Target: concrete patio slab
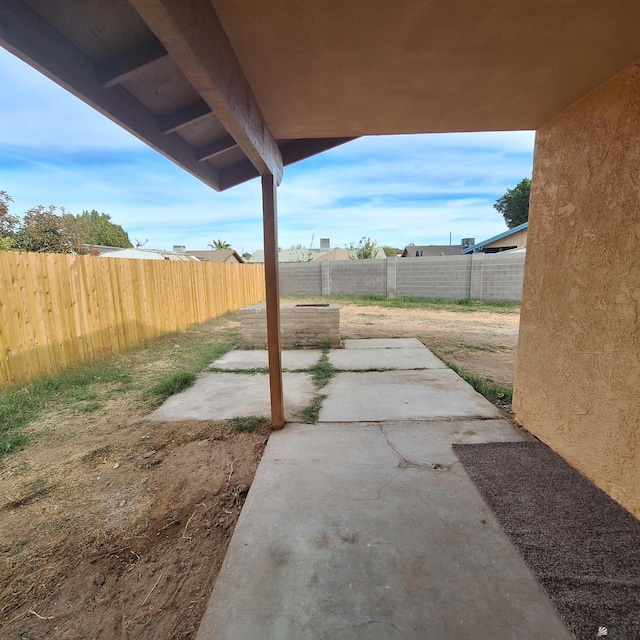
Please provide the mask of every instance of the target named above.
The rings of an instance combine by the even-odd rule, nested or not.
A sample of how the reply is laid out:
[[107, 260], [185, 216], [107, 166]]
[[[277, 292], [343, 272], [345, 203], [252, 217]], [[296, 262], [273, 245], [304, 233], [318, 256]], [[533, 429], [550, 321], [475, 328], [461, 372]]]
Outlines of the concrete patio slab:
[[344, 349], [403, 349], [426, 348], [417, 338], [399, 338], [377, 339], [350, 339], [344, 340]]
[[[265, 350], [233, 350], [214, 362], [211, 366], [221, 369], [243, 369], [268, 368], [268, 352]], [[322, 350], [284, 350], [282, 353], [282, 364], [284, 369], [308, 369], [318, 362], [322, 354]]]
[[[157, 409], [149, 415], [148, 419], [156, 421], [210, 420], [222, 420], [242, 416], [270, 417], [269, 390], [268, 374], [207, 373], [202, 375], [193, 386], [183, 392], [170, 397]], [[309, 373], [283, 373], [283, 383], [286, 417], [290, 420], [300, 419], [300, 412], [312, 402], [316, 392]]]
[[369, 370], [378, 368], [401, 369], [447, 369], [446, 365], [427, 349], [423, 348], [373, 349], [363, 349], [359, 348], [330, 351], [328, 357], [331, 364], [340, 369], [353, 370]]
[[432, 369], [418, 371], [395, 371], [354, 373], [350, 372], [338, 373], [324, 389], [325, 398], [319, 417], [319, 422], [350, 422], [400, 420], [419, 420], [443, 418], [461, 418], [474, 417], [495, 418], [500, 417], [500, 411], [450, 369]]
[[572, 639], [553, 607], [450, 450], [451, 442], [519, 438], [505, 421], [478, 421], [440, 423], [293, 425], [272, 434], [242, 512], [198, 635], [197, 640], [424, 640], [467, 640], [492, 637], [503, 640]]

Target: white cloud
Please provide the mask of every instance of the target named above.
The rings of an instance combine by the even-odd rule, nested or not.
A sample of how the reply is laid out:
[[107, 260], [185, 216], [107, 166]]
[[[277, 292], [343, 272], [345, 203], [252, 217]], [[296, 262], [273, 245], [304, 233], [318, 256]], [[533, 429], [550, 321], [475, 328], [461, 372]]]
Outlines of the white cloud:
[[[74, 213], [93, 208], [108, 213], [134, 237], [150, 240], [147, 246], [169, 248], [174, 244], [184, 244], [191, 248], [202, 248], [214, 238], [226, 239], [237, 249], [252, 251], [262, 246], [260, 184], [256, 180], [219, 195], [35, 71], [0, 49], [0, 186], [15, 199], [13, 211], [19, 214], [38, 204], [63, 206]], [[486, 238], [506, 229], [492, 203], [532, 171], [533, 132], [491, 132], [476, 134], [446, 134], [363, 138], [285, 169], [285, 177], [279, 192], [279, 245], [286, 247], [329, 236], [333, 246], [342, 246], [366, 235], [388, 245], [448, 243], [450, 231], [456, 245], [462, 237]]]

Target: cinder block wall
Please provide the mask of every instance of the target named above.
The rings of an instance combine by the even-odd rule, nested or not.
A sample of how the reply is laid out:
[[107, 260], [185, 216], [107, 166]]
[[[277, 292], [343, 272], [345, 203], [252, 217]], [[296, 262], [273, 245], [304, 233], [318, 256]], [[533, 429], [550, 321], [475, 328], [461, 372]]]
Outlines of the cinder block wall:
[[329, 280], [328, 295], [386, 295], [386, 260], [353, 260], [349, 261], [332, 261], [327, 263], [329, 266], [328, 273]]
[[282, 295], [303, 296], [322, 296], [322, 262], [301, 262], [299, 263], [283, 263], [279, 264], [279, 273], [280, 291]]
[[525, 253], [482, 254], [377, 260], [295, 263], [280, 263], [280, 290], [282, 295], [307, 296], [336, 295], [377, 295], [390, 297], [401, 296], [424, 298], [462, 299], [469, 298], [477, 300], [519, 302], [521, 298], [525, 258]]
[[523, 253], [484, 254], [479, 253], [472, 256], [471, 284], [470, 297], [477, 300], [492, 301], [521, 302], [522, 292], [525, 262]]
[[460, 299], [469, 297], [470, 288], [471, 260], [470, 256], [445, 256], [397, 259], [396, 270], [396, 288], [398, 296], [425, 298]]

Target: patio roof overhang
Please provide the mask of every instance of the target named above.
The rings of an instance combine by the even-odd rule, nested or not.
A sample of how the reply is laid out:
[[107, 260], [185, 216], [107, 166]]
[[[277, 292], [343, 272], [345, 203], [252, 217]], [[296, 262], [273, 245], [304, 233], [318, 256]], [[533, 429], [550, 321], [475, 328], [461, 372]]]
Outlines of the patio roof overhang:
[[[254, 0], [246, 3], [220, 0], [0, 0], [0, 44], [215, 189], [222, 190], [262, 175], [265, 222], [265, 259], [272, 379], [279, 371], [276, 193], [285, 166], [363, 135], [535, 129], [640, 58], [640, 14], [636, 0], [414, 0], [351, 2], [335, 0]], [[274, 426], [283, 426], [283, 411], [273, 415]], [[272, 392], [272, 400], [282, 402], [281, 388]]]

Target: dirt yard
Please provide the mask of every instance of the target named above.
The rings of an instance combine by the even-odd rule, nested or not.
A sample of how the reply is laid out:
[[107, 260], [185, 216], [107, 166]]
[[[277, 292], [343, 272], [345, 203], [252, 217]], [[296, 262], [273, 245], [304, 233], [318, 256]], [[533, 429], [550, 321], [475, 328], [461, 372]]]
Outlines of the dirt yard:
[[[268, 429], [265, 425], [246, 432], [219, 422], [151, 423], [143, 421], [145, 406], [138, 390], [112, 394], [101, 411], [89, 414], [60, 408], [43, 415], [31, 428], [33, 439], [23, 451], [10, 455], [0, 462], [0, 637], [13, 640], [58, 639], [173, 639], [194, 637], [247, 492], [267, 440]], [[342, 305], [340, 314], [344, 337], [416, 337], [445, 358], [469, 370], [507, 384], [512, 384], [519, 314], [392, 309], [370, 306]], [[237, 331], [237, 320], [231, 319], [222, 329]], [[166, 366], [160, 353], [155, 366]], [[213, 340], [220, 327], [210, 332]]]
[[424, 309], [402, 309], [341, 304], [340, 312], [341, 332], [344, 338], [416, 337], [440, 357], [472, 372], [506, 385], [513, 385], [518, 333], [519, 313], [516, 307], [507, 312], [465, 312]]

